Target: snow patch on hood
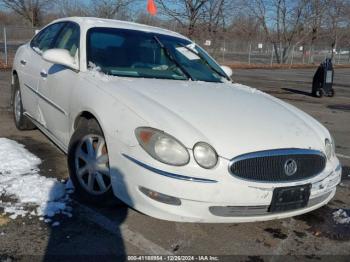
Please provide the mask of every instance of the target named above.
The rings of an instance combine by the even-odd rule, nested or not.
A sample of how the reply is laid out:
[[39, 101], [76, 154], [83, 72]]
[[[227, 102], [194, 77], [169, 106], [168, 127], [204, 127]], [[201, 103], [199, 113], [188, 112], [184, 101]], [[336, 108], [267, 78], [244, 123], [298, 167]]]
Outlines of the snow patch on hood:
[[100, 67], [91, 62], [89, 62], [88, 72], [95, 78], [97, 78], [102, 81], [105, 82], [109, 82], [112, 76], [107, 75], [102, 72]]
[[0, 202], [0, 208], [2, 207], [4, 213], [11, 214], [10, 218], [15, 219], [19, 216], [27, 216], [52, 217], [59, 213], [66, 213], [67, 216], [70, 216], [71, 207], [68, 206], [69, 198], [69, 194], [72, 190], [72, 185], [69, 181], [66, 185], [53, 178], [48, 178], [40, 175], [38, 166], [41, 164], [41, 160], [24, 148], [24, 146], [14, 141], [4, 138], [0, 138], [0, 196], [4, 197], [11, 200], [4, 202]]
[[122, 77], [111, 75], [106, 74], [103, 72], [102, 71], [101, 67], [98, 66], [92, 62], [89, 62], [88, 65], [88, 73], [94, 78], [100, 80], [104, 82], [109, 82], [113, 80], [117, 80], [132, 81], [130, 78], [130, 80], [126, 77]]

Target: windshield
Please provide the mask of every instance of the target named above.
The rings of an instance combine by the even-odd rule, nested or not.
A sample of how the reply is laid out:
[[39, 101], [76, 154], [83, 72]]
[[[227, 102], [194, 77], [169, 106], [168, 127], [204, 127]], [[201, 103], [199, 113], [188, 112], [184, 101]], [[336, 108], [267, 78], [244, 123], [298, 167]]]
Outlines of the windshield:
[[100, 68], [103, 73], [111, 75], [128, 77], [151, 78], [182, 80], [187, 80], [211, 82], [222, 82], [228, 78], [220, 67], [204, 50], [188, 40], [171, 36], [125, 29], [107, 28], [93, 28], [88, 31], [87, 38], [87, 57], [88, 65], [94, 65]]

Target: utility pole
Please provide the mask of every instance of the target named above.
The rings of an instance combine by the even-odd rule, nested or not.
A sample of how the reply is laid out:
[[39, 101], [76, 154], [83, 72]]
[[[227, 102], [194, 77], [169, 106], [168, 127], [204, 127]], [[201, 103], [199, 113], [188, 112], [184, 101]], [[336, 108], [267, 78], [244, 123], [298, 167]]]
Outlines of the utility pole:
[[4, 26], [3, 30], [4, 40], [4, 44], [5, 60], [5, 64], [7, 67], [8, 63], [8, 57], [7, 42], [7, 38], [6, 27]]
[[33, 4], [33, 0], [30, 1], [30, 6], [32, 17], [32, 28], [34, 28], [34, 11]]
[[272, 45], [271, 58], [270, 64], [272, 68], [274, 56], [274, 45]]
[[251, 51], [252, 45], [251, 47], [251, 43], [250, 41], [249, 49], [248, 62], [249, 66], [251, 63]]

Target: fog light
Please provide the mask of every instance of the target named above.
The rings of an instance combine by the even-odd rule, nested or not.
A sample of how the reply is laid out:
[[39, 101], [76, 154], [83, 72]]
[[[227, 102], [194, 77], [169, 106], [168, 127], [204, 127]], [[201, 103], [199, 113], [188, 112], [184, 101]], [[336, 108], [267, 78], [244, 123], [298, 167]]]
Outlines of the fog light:
[[139, 187], [139, 190], [144, 194], [150, 198], [156, 201], [167, 204], [171, 205], [180, 206], [181, 204], [181, 200], [178, 198], [166, 195], [143, 187]]

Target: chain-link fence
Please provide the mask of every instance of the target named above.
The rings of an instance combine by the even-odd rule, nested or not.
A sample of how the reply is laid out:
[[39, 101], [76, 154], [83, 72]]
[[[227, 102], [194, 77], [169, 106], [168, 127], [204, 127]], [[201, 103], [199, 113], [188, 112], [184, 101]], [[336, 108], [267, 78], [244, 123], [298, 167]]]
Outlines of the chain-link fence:
[[[279, 64], [279, 60], [283, 55], [283, 49], [275, 46], [271, 43], [265, 42], [254, 42], [235, 40], [237, 41], [217, 41], [213, 42], [209, 39], [204, 41], [197, 41], [195, 42], [204, 47], [218, 61], [223, 64], [240, 64], [263, 65], [270, 65]], [[312, 46], [306, 45], [291, 46], [287, 52], [284, 63], [288, 65], [303, 64], [319, 64], [327, 58], [332, 57], [332, 51], [328, 45], [317, 44]], [[350, 46], [344, 47], [340, 46], [335, 50], [333, 50], [333, 64], [346, 65], [350, 64]]]
[[[229, 65], [235, 64], [266, 65], [271, 65], [278, 64], [278, 57], [283, 51], [276, 48], [270, 43], [266, 42], [255, 42], [238, 40], [215, 41], [209, 40], [195, 40], [195, 42], [202, 46], [215, 58], [221, 63]], [[31, 39], [35, 33], [35, 29], [26, 27], [4, 26], [0, 26], [0, 63], [11, 66], [17, 48]], [[327, 44], [321, 45], [319, 44], [312, 47], [306, 45], [304, 46], [300, 45], [290, 48], [289, 55], [286, 56], [285, 64], [289, 65], [302, 64], [319, 64], [326, 58], [332, 56], [332, 51]], [[333, 50], [333, 62], [336, 64], [350, 64], [350, 47], [340, 46], [335, 50]]]
[[33, 37], [35, 33], [35, 29], [26, 27], [8, 26], [0, 26], [0, 63], [10, 66], [12, 63], [15, 53], [19, 46], [29, 41]]

